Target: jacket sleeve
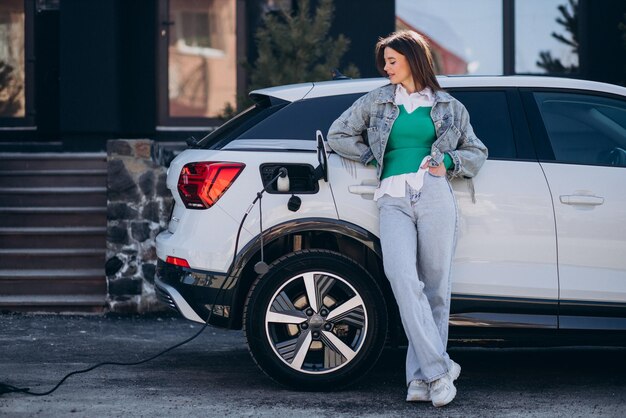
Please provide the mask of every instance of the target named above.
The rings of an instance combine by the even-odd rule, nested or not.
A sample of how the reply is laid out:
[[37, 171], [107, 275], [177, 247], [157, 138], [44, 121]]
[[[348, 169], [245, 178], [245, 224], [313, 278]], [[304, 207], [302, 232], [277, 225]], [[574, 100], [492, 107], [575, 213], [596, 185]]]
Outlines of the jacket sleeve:
[[333, 123], [329, 129], [327, 136], [328, 145], [338, 154], [348, 159], [359, 161], [365, 165], [371, 162], [374, 158], [372, 151], [364, 138], [363, 134], [367, 129], [369, 122], [369, 107], [367, 101], [367, 95], [360, 98], [337, 119]]
[[488, 154], [487, 148], [476, 136], [470, 123], [470, 119], [469, 114], [464, 106], [459, 102], [457, 102], [459, 107], [459, 116], [458, 123], [460, 134], [459, 142], [456, 149], [448, 152], [454, 163], [454, 167], [450, 177], [474, 177], [478, 172], [487, 158]]

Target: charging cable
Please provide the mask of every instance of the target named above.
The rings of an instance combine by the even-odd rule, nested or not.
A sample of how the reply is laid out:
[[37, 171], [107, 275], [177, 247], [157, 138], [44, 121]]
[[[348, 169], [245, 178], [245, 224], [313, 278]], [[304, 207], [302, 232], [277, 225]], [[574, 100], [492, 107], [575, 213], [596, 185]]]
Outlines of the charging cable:
[[[218, 299], [225, 287], [226, 283], [232, 284], [235, 278], [232, 272], [235, 266], [240, 235], [245, 220], [257, 201], [261, 199], [264, 192], [275, 182], [279, 179], [287, 176], [287, 168], [281, 167], [278, 174], [265, 185], [257, 194], [255, 198], [244, 214], [239, 225], [236, 238], [231, 272], [221, 285], [216, 294], [211, 305], [208, 317], [202, 327], [192, 336], [154, 355], [142, 360], [134, 362], [102, 362], [84, 369], [73, 371], [67, 374], [50, 390], [43, 392], [33, 392], [27, 387], [17, 387], [6, 383], [0, 382], [0, 396], [9, 393], [21, 393], [36, 396], [45, 396], [50, 394], [57, 390], [68, 378], [74, 375], [86, 373], [98, 368], [106, 365], [121, 366], [134, 366], [146, 363], [155, 359], [179, 347], [188, 343], [198, 337], [208, 326]], [[255, 270], [259, 274], [256, 266], [260, 266], [259, 270], [264, 267], [267, 273], [267, 265], [263, 260], [263, 244], [262, 215], [261, 204], [259, 204], [261, 234], [260, 232], [261, 244], [261, 261], [255, 265]]]

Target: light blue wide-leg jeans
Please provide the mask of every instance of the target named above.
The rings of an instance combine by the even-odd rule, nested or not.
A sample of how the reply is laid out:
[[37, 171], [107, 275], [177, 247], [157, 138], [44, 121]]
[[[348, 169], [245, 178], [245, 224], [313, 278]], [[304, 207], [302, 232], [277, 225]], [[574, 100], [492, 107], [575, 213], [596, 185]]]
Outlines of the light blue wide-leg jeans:
[[408, 186], [405, 197], [382, 196], [377, 202], [380, 214], [380, 234], [385, 274], [390, 282], [400, 313], [403, 326], [409, 342], [406, 363], [406, 378], [407, 384], [414, 380], [423, 380], [428, 383], [438, 379], [448, 372], [451, 362], [446, 350], [450, 307], [452, 257], [456, 246], [457, 222], [456, 202], [448, 179], [425, 173], [423, 188], [418, 193]]

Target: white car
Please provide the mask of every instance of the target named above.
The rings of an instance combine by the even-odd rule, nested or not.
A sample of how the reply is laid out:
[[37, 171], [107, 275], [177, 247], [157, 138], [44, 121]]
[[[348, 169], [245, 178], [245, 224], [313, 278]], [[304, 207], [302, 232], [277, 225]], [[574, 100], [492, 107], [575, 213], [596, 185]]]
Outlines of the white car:
[[[377, 210], [372, 197], [376, 186], [375, 169], [327, 152], [315, 131], [325, 134], [331, 123], [361, 95], [388, 82], [383, 78], [309, 83], [258, 90], [250, 94], [257, 104], [177, 156], [170, 165], [167, 183], [176, 201], [168, 228], [157, 237], [158, 269], [156, 284], [161, 299], [192, 321], [236, 329], [243, 327], [254, 360], [269, 376], [284, 384], [303, 389], [329, 390], [352, 382], [373, 366], [386, 342], [401, 343], [403, 335], [395, 303], [382, 267]], [[475, 203], [463, 178], [452, 181], [460, 212], [459, 236], [453, 270], [450, 341], [526, 344], [626, 344], [626, 88], [581, 80], [540, 77], [459, 77], [439, 77], [440, 85], [467, 106], [476, 134], [489, 147], [489, 158], [474, 181]]]

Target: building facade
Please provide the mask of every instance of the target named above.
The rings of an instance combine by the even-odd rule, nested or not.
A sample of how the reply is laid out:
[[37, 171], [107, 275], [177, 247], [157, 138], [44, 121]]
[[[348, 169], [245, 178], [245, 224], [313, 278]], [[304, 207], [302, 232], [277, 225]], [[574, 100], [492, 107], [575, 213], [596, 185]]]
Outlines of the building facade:
[[[104, 149], [104, 140], [112, 138], [182, 139], [190, 133], [219, 125], [225, 108], [236, 104], [237, 97], [247, 95], [249, 68], [256, 58], [254, 34], [265, 13], [294, 10], [299, 3], [294, 0], [4, 0], [0, 6], [0, 141], [62, 140], [68, 149]], [[457, 0], [404, 0], [362, 1], [334, 0], [335, 14], [331, 35], [342, 33], [351, 40], [351, 46], [343, 61], [356, 64], [362, 77], [377, 76], [372, 59], [372, 48], [377, 39], [398, 27], [417, 30], [431, 39], [442, 74], [555, 74], [620, 84], [626, 81], [626, 50], [619, 24], [625, 20], [626, 6], [622, 0], [477, 0], [470, 3]], [[575, 19], [573, 26], [560, 23], [570, 15]]]

